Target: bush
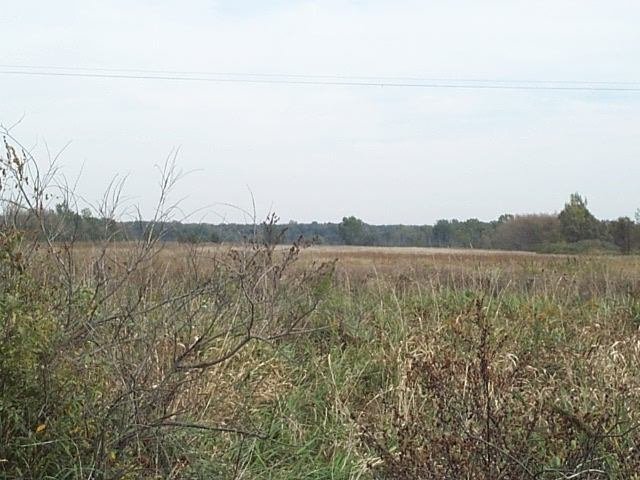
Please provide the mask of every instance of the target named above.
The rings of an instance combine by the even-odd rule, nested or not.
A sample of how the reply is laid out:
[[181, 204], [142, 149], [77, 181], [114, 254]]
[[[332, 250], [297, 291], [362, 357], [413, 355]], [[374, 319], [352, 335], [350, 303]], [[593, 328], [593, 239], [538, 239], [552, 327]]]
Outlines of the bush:
[[[110, 232], [101, 242], [81, 246], [67, 224], [56, 224], [48, 213], [46, 203], [51, 186], [45, 182], [31, 159], [7, 145], [7, 158], [0, 158], [4, 178], [0, 192], [5, 205], [12, 205], [0, 229], [0, 475], [7, 478], [181, 478], [189, 472], [191, 447], [198, 443], [202, 433], [266, 438], [266, 434], [242, 416], [237, 406], [222, 401], [233, 392], [219, 371], [256, 341], [268, 343], [305, 331], [333, 270], [332, 263], [315, 264], [304, 268], [293, 268], [301, 248], [297, 243], [286, 249], [277, 248], [280, 238], [249, 239], [247, 243], [212, 258], [196, 245], [183, 245], [167, 254], [163, 240], [172, 209], [167, 198], [176, 177], [170, 164], [164, 168], [156, 218], [147, 224], [141, 239], [122, 245], [115, 241], [124, 232]], [[203, 392], [218, 406], [217, 414], [203, 419], [198, 414], [206, 405]], [[274, 215], [263, 226], [277, 232]], [[117, 204], [101, 206], [101, 212], [115, 212]]]
[[362, 443], [379, 458], [372, 468], [382, 479], [498, 479], [637, 478], [640, 459], [637, 454], [637, 420], [633, 415], [638, 396], [623, 393], [636, 382], [634, 378], [621, 376], [612, 381], [610, 364], [601, 372], [602, 379], [583, 378], [574, 367], [560, 365], [551, 352], [558, 354], [562, 347], [552, 345], [536, 324], [519, 323], [520, 335], [509, 332], [497, 325], [501, 308], [493, 308], [477, 298], [457, 317], [445, 320], [436, 342], [426, 334], [416, 334], [399, 366], [398, 384], [382, 403], [384, 423], [366, 411], [352, 418], [360, 425]]

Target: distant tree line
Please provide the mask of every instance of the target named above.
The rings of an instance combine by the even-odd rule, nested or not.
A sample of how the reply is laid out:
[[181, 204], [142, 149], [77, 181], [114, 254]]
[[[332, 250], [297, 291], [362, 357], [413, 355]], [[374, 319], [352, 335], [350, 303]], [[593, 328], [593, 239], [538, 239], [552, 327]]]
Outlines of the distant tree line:
[[269, 221], [258, 225], [167, 222], [159, 225], [142, 220], [123, 222], [93, 216], [89, 210], [75, 211], [66, 204], [59, 204], [45, 216], [47, 221], [56, 226], [59, 240], [93, 241], [110, 237], [123, 240], [131, 240], [154, 234], [151, 228], [163, 232], [164, 240], [189, 243], [237, 243], [249, 238], [290, 243], [300, 240], [327, 245], [400, 246], [495, 249], [566, 253], [576, 253], [595, 250], [628, 253], [640, 250], [640, 214], [633, 220], [628, 217], [621, 217], [615, 220], [599, 220], [589, 211], [586, 199], [576, 193], [571, 196], [559, 214], [547, 214], [501, 215], [497, 220], [486, 222], [473, 218], [464, 221], [440, 219], [433, 225], [371, 225], [353, 216], [346, 217], [339, 223], [299, 223], [294, 221], [280, 225]]

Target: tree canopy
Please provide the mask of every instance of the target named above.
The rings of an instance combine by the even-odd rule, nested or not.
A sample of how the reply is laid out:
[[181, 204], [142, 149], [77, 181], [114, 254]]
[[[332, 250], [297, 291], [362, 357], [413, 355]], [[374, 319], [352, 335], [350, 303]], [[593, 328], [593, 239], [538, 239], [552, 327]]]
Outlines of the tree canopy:
[[[170, 222], [163, 225], [164, 240], [193, 243], [212, 242], [235, 243], [261, 234], [267, 242], [292, 243], [301, 238], [317, 244], [472, 248], [569, 252], [597, 249], [630, 253], [640, 249], [640, 215], [636, 215], [635, 221], [623, 216], [613, 220], [599, 220], [589, 211], [586, 199], [574, 192], [559, 214], [529, 214], [523, 215], [503, 214], [496, 220], [487, 222], [474, 218], [462, 221], [455, 219], [440, 219], [433, 225], [372, 225], [354, 216], [345, 216], [340, 223], [300, 223], [293, 221], [283, 225], [277, 225], [267, 222], [258, 225], [191, 223]], [[146, 234], [149, 222], [142, 220], [122, 222], [100, 216], [85, 208], [78, 211], [63, 201], [47, 213], [46, 220], [56, 227], [57, 239], [98, 240], [112, 235], [119, 239], [138, 239]]]

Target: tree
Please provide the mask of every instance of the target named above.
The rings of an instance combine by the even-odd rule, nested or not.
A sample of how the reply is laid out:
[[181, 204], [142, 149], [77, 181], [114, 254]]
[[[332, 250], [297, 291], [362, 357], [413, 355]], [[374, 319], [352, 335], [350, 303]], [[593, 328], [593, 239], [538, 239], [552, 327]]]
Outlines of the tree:
[[432, 233], [434, 242], [439, 246], [450, 246], [452, 237], [452, 225], [448, 220], [442, 219], [437, 221], [433, 228]]
[[471, 218], [459, 224], [458, 238], [458, 242], [460, 246], [472, 248], [477, 248], [481, 246], [483, 241], [484, 235], [488, 229], [488, 225], [475, 218]]
[[501, 249], [514, 250], [534, 250], [541, 245], [555, 243], [561, 241], [562, 237], [561, 226], [558, 217], [554, 215], [537, 214], [533, 215], [524, 215], [512, 216], [497, 225], [493, 238], [493, 247]]
[[354, 215], [349, 217], [344, 217], [338, 228], [342, 241], [347, 245], [370, 245], [373, 243], [373, 239], [367, 227], [368, 227], [362, 220], [357, 218]]
[[599, 237], [600, 225], [598, 221], [587, 208], [587, 201], [581, 197], [578, 193], [573, 193], [570, 197], [569, 201], [559, 215], [563, 235], [565, 240], [569, 242], [576, 242], [581, 240], [596, 239]]
[[619, 247], [622, 253], [629, 254], [631, 250], [632, 236], [634, 224], [630, 218], [626, 217], [621, 217], [616, 220], [609, 223], [609, 233], [610, 233], [614, 243]]
[[505, 213], [505, 214], [500, 215], [497, 221], [497, 223], [501, 224], [505, 223], [514, 219], [514, 215], [512, 214]]

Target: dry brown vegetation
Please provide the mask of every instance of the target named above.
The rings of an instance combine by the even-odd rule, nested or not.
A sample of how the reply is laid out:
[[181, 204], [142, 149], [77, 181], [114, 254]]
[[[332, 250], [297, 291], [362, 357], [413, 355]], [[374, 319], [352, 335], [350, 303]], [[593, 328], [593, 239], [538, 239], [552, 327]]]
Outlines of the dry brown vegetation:
[[55, 236], [67, 226], [44, 222], [43, 204], [47, 189], [20, 156], [10, 149], [2, 180], [7, 208], [0, 234], [0, 476], [7, 478], [63, 478], [108, 479], [150, 478], [397, 479], [640, 479], [640, 258], [633, 256], [558, 256], [448, 250], [278, 247], [257, 238], [237, 246], [183, 245], [163, 243], [161, 226], [167, 214], [166, 190], [171, 184], [170, 170], [165, 172], [156, 220], [137, 242], [119, 242], [111, 230], [100, 243], [83, 244]]
[[[35, 477], [51, 443], [63, 435], [75, 450], [57, 466], [69, 476], [169, 475], [173, 477], [219, 475], [238, 478], [497, 478], [633, 478], [640, 462], [637, 449], [640, 378], [637, 367], [640, 356], [640, 260], [636, 257], [578, 257], [441, 250], [354, 248], [310, 248], [300, 253], [273, 247], [188, 246], [158, 243], [142, 261], [138, 244], [102, 245], [42, 246], [13, 273], [37, 286], [29, 301], [46, 315], [30, 328], [61, 329], [72, 315], [73, 333], [84, 341], [68, 344], [68, 335], [57, 336], [55, 358], [47, 359], [46, 369], [75, 380], [58, 392], [47, 391], [25, 416], [31, 419], [19, 443], [35, 445], [22, 460], [33, 470], [24, 470], [4, 451], [4, 471]], [[217, 335], [191, 358], [186, 375], [176, 366], [209, 326], [213, 306]], [[241, 270], [252, 280], [252, 295], [221, 303], [239, 285], [231, 280]], [[73, 291], [66, 301], [56, 264], [61, 258], [72, 264]], [[255, 294], [261, 313], [253, 315], [251, 334], [231, 333], [239, 316], [246, 323]], [[282, 285], [267, 296], [255, 281], [275, 272]], [[62, 411], [48, 404], [55, 395], [75, 395]], [[12, 322], [5, 323], [5, 338], [22, 321], [12, 306]], [[328, 284], [321, 283], [329, 271], [317, 268], [335, 261], [335, 274]], [[118, 421], [102, 428], [114, 409], [123, 409]], [[4, 437], [10, 447], [12, 431], [4, 424]], [[44, 360], [34, 351], [33, 368]], [[102, 330], [106, 314], [111, 326]], [[107, 300], [99, 302], [101, 287]], [[122, 401], [135, 390], [139, 395]]]

